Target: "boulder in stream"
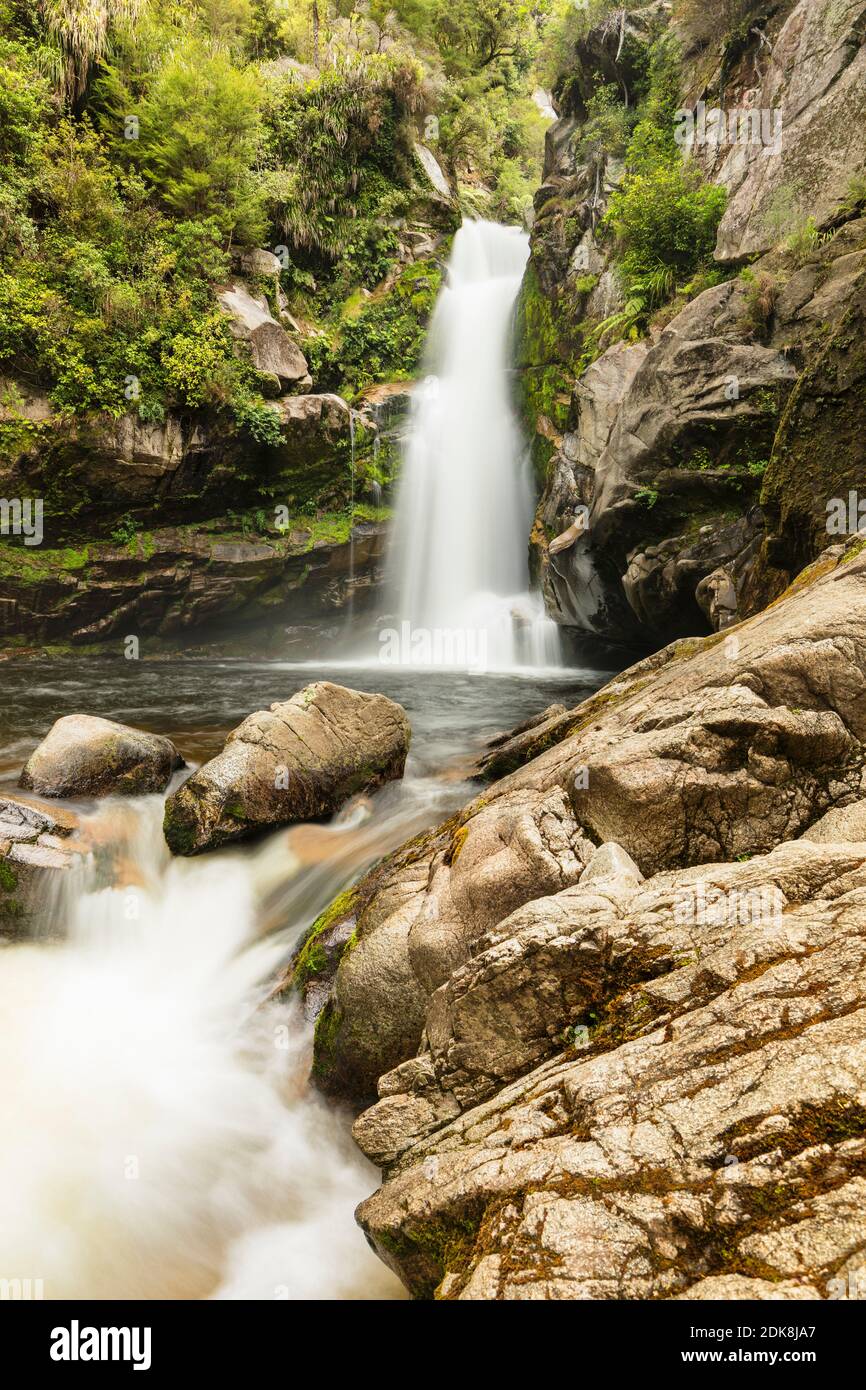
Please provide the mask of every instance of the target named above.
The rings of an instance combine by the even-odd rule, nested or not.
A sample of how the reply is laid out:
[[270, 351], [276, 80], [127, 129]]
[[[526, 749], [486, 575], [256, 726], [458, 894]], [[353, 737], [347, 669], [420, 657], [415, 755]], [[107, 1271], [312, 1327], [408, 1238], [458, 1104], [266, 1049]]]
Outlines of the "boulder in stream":
[[46, 737], [30, 756], [18, 780], [21, 788], [48, 797], [96, 797], [109, 794], [139, 795], [165, 792], [174, 770], [185, 764], [170, 738], [139, 730], [104, 718], [76, 713], [57, 720]]
[[269, 828], [314, 819], [334, 814], [352, 795], [402, 777], [412, 733], [402, 706], [382, 695], [361, 693], [325, 681], [308, 685], [289, 700], [252, 714], [228, 736], [223, 752], [197, 770], [167, 802], [164, 826], [167, 843], [175, 854], [193, 855]]

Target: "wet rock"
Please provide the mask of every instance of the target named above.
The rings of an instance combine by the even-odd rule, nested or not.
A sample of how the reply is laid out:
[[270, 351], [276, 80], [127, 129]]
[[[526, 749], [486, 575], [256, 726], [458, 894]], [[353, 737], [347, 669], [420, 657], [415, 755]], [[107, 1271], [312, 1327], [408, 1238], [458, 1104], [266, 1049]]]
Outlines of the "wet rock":
[[108, 795], [139, 795], [164, 792], [174, 771], [183, 765], [183, 760], [170, 739], [98, 717], [76, 714], [59, 719], [29, 758], [21, 774], [19, 786], [43, 796], [74, 798]]
[[[36, 918], [58, 876], [75, 868], [87, 848], [80, 839], [78, 818], [68, 810], [4, 794], [0, 799], [0, 935], [15, 936], [27, 934], [31, 921]], [[40, 918], [43, 928], [59, 927], [60, 923], [46, 922], [44, 910]]]
[[368, 695], [322, 681], [305, 688], [287, 701], [251, 715], [229, 735], [222, 753], [197, 770], [166, 803], [165, 832], [170, 849], [176, 854], [196, 854], [269, 828], [332, 815], [354, 794], [402, 777], [410, 739], [410, 724], [401, 706], [381, 695]]

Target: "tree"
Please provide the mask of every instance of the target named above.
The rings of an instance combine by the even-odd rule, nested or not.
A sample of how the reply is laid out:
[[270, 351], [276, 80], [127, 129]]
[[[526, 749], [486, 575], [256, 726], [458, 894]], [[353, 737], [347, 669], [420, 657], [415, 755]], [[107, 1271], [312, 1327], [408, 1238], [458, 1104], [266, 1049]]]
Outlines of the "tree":
[[536, 34], [533, 18], [533, 5], [522, 0], [433, 0], [433, 29], [449, 68], [459, 73], [488, 68], [499, 60], [510, 59], [520, 68], [526, 67], [530, 61]]
[[226, 53], [209, 54], [194, 45], [186, 47], [159, 72], [153, 86], [139, 108], [139, 145], [142, 168], [164, 205], [184, 219], [212, 218], [226, 237], [250, 244], [264, 235], [263, 199], [253, 176], [262, 138], [259, 86], [253, 70], [235, 67]]

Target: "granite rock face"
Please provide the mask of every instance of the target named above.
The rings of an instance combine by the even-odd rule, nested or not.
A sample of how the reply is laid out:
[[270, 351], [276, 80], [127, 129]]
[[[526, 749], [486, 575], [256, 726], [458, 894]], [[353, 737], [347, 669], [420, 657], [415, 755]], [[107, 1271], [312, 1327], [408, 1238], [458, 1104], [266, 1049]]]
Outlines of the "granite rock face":
[[866, 1259], [861, 1207], [866, 1138], [866, 846], [862, 810], [866, 788], [866, 561], [855, 539], [806, 571], [779, 603], [720, 635], [678, 642], [633, 667], [577, 709], [551, 712], [493, 747], [479, 775], [510, 770], [446, 825], [409, 843], [374, 869], [352, 892], [352, 950], [343, 954], [316, 1027], [315, 1077], [324, 1088], [368, 1105], [354, 1125], [357, 1143], [383, 1170], [383, 1187], [359, 1208], [359, 1220], [381, 1255], [416, 1295], [452, 1298], [833, 1298]]
[[[394, 1154], [384, 1187], [360, 1207], [359, 1219], [385, 1259], [417, 1293], [467, 1299], [722, 1297], [813, 1298], [832, 1296], [864, 1262], [866, 1234], [862, 1210], [866, 1123], [862, 1071], [866, 1050], [866, 844], [839, 846], [786, 845], [769, 856], [702, 878], [698, 869], [660, 877], [620, 895], [615, 911], [585, 917], [579, 902], [563, 903], [559, 926], [562, 984], [584, 966], [584, 998], [575, 986], [565, 1018], [587, 1018], [587, 997], [603, 1020], [542, 1064], [473, 1106], [465, 1062], [441, 1073], [457, 1104], [463, 1093], [472, 1108], [451, 1119], [438, 1103], [437, 1121], [419, 1134], [408, 1113], [401, 1138], [389, 1120], [399, 1096], [384, 1099], [355, 1126], [367, 1151]], [[501, 983], [499, 1046], [506, 1045], [509, 1002], [524, 1023], [522, 970], [542, 986], [547, 959], [533, 972], [531, 955], [509, 966], [512, 993]], [[717, 919], [677, 923], [679, 899], [699, 887], [721, 894]], [[511, 948], [530, 947], [525, 925]], [[538, 929], [551, 926], [540, 903]], [[491, 1020], [479, 997], [478, 1016]]]

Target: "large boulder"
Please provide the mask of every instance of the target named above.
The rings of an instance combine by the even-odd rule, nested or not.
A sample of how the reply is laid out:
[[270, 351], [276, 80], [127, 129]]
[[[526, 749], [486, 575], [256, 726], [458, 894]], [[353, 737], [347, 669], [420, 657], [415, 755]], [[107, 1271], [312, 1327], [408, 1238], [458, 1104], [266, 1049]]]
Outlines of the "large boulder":
[[273, 317], [264, 296], [253, 296], [242, 282], [236, 282], [221, 290], [217, 295], [221, 306], [230, 319], [230, 331], [237, 340], [248, 347], [253, 364], [262, 375], [275, 379], [277, 392], [290, 389], [306, 390], [312, 384], [305, 356], [284, 329]]
[[76, 713], [59, 719], [29, 758], [20, 776], [19, 786], [43, 796], [58, 797], [96, 797], [109, 794], [136, 795], [165, 792], [174, 771], [183, 765], [183, 760], [169, 738], [145, 732], [104, 718]]
[[253, 714], [228, 736], [223, 752], [197, 770], [166, 803], [165, 834], [171, 850], [178, 854], [193, 855], [272, 827], [316, 819], [334, 814], [352, 795], [402, 777], [412, 732], [403, 707], [381, 695], [370, 695], [321, 681], [298, 692], [289, 700]]

